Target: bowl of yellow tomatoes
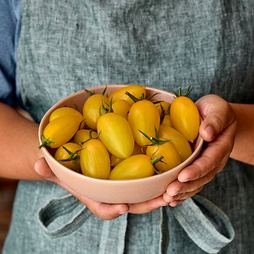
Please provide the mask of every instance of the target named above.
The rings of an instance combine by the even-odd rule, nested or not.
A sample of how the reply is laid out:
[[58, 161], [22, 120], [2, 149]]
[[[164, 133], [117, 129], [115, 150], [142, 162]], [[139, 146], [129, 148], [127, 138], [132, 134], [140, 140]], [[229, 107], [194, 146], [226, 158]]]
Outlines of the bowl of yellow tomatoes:
[[75, 192], [94, 200], [107, 203], [136, 203], [146, 201], [157, 197], [163, 194], [170, 183], [176, 179], [181, 170], [192, 163], [199, 155], [202, 149], [203, 141], [198, 132], [200, 123], [200, 115], [193, 101], [186, 96], [172, 93], [158, 89], [139, 85], [102, 85], [79, 91], [61, 100], [49, 109], [40, 122], [38, 136], [39, 134], [40, 147], [48, 164], [59, 179]]

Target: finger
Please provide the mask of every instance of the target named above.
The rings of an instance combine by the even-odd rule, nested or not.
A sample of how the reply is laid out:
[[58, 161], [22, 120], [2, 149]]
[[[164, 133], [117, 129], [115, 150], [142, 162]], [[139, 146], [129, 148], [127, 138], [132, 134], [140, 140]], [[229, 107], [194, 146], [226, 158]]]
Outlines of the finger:
[[201, 136], [204, 140], [209, 142], [209, 141], [213, 140], [216, 136], [235, 121], [235, 114], [233, 110], [230, 106], [225, 100], [220, 97], [216, 95], [207, 95], [198, 100], [196, 103], [203, 121], [200, 126], [200, 127], [199, 131]]
[[130, 204], [130, 208], [129, 213], [137, 214], [141, 214], [150, 212], [159, 208], [162, 206], [166, 206], [169, 203], [164, 201], [162, 196], [159, 197], [155, 198], [154, 199], [139, 203], [134, 204]]
[[198, 159], [193, 162], [192, 164], [185, 168], [179, 173], [178, 178], [179, 182], [185, 182], [195, 180], [201, 178], [217, 167], [221, 169], [226, 163], [232, 150], [233, 146], [234, 138], [231, 136], [234, 136], [234, 131], [230, 130], [235, 127], [231, 125], [220, 134], [222, 135], [217, 136], [216, 139], [211, 142], [206, 144], [206, 147]]
[[86, 205], [90, 210], [91, 212], [101, 219], [106, 220], [111, 220], [116, 218], [128, 212], [129, 210], [129, 205], [125, 204], [110, 204], [99, 202], [83, 197], [84, 200], [86, 200]]
[[66, 190], [71, 194], [80, 200], [84, 205], [88, 207], [91, 212], [101, 219], [108, 220], [114, 219], [120, 216], [125, 213], [129, 211], [129, 206], [126, 204], [109, 204], [98, 202], [83, 196], [75, 192], [59, 180], [52, 171], [44, 158], [40, 158], [35, 164], [34, 167], [38, 174], [39, 174], [44, 177], [45, 180], [51, 181], [56, 183]]
[[35, 162], [34, 167], [35, 171], [45, 179], [49, 181], [55, 182], [59, 181], [57, 177], [55, 175], [51, 169], [48, 165], [45, 159], [45, 158], [42, 157]]
[[216, 174], [222, 170], [227, 160], [223, 161], [225, 162], [221, 162], [221, 164], [213, 170], [206, 175], [199, 179], [187, 182], [180, 182], [177, 180], [172, 183], [168, 186], [166, 191], [163, 195], [164, 201], [169, 202], [171, 202], [176, 199], [185, 199], [190, 197], [194, 195], [200, 191], [203, 187], [206, 184], [212, 180]]
[[174, 195], [172, 195], [166, 191], [163, 195], [163, 197], [164, 201], [170, 203], [170, 205], [173, 201], [178, 200], [178, 201], [181, 200], [186, 200], [186, 199], [191, 197], [195, 195], [196, 194], [201, 191], [204, 185], [203, 186], [199, 186], [201, 187], [195, 189], [191, 191], [181, 192]]
[[169, 202], [169, 206], [174, 207], [179, 204], [184, 202], [186, 200], [176, 200], [172, 201], [170, 204]]

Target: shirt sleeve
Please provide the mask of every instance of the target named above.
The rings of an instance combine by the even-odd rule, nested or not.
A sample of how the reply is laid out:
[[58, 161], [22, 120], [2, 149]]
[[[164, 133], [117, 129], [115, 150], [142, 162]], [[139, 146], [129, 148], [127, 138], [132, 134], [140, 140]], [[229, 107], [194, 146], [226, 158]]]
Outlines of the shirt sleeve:
[[1, 33], [0, 42], [0, 101], [5, 103], [11, 106], [18, 106], [23, 108], [20, 95], [20, 91], [18, 86], [16, 68], [16, 67], [18, 40], [20, 32], [21, 14], [20, 0], [1, 0], [0, 3], [0, 35]]

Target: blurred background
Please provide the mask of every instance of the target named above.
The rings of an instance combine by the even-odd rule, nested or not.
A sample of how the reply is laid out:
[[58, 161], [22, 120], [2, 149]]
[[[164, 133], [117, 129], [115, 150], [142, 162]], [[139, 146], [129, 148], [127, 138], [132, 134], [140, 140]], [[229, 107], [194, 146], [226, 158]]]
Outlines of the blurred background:
[[14, 200], [16, 190], [18, 181], [5, 179], [0, 178], [0, 253], [2, 253], [2, 250], [5, 239], [7, 235], [10, 224], [11, 218], [12, 208]]

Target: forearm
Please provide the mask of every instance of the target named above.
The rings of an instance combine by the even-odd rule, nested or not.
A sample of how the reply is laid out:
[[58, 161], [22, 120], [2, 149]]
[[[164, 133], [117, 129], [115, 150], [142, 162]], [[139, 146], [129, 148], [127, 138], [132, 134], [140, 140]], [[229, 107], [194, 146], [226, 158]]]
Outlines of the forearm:
[[234, 146], [232, 152], [230, 156], [232, 158], [248, 164], [254, 165], [254, 105], [248, 104], [238, 104], [230, 103], [231, 106], [235, 112], [237, 120], [237, 132], [236, 134]]
[[0, 148], [1, 154], [0, 173], [0, 177], [14, 179], [39, 180], [43, 178], [35, 172], [34, 168], [34, 164], [42, 155], [41, 151], [38, 148], [39, 144], [38, 137], [38, 124], [35, 123], [27, 119], [20, 114], [12, 108], [0, 102]]

